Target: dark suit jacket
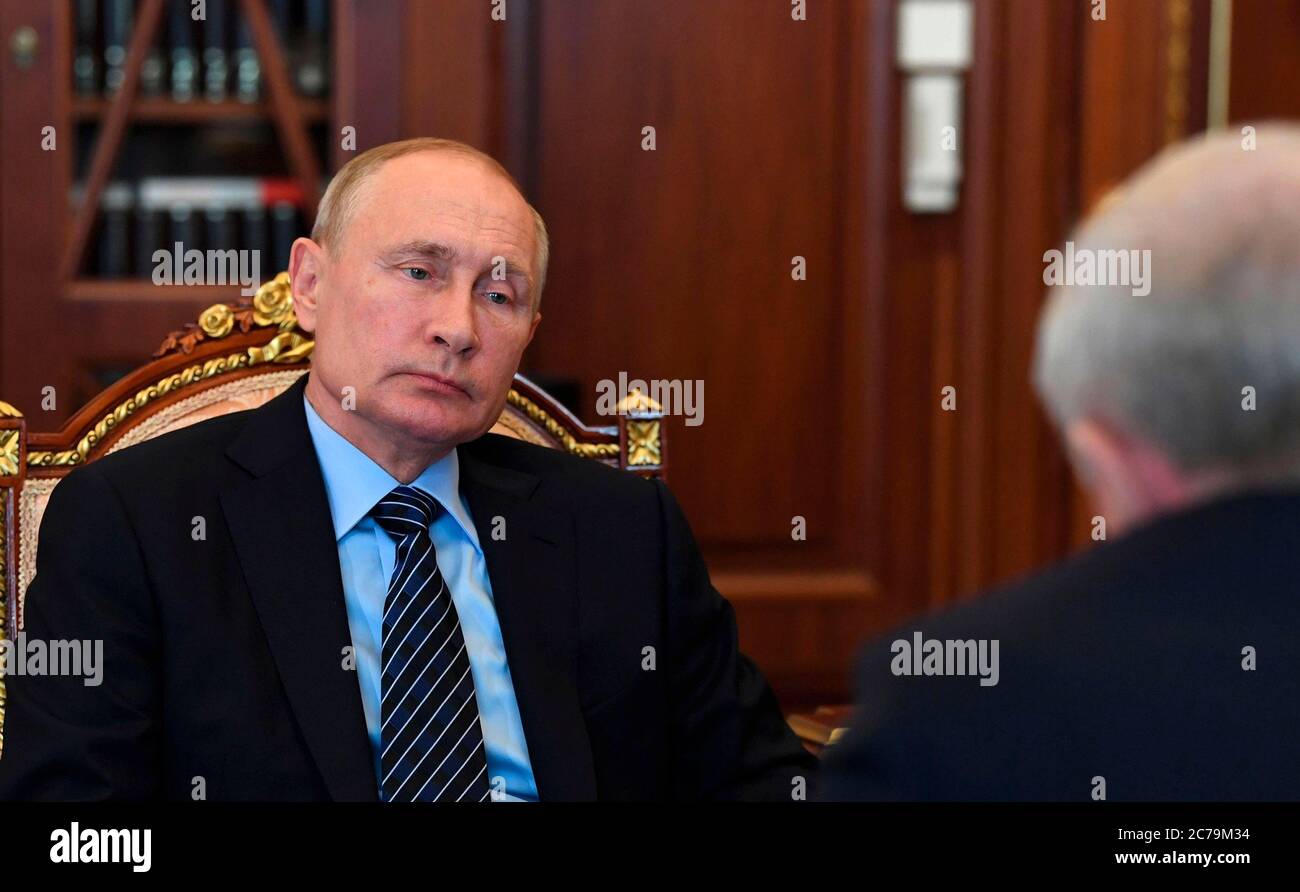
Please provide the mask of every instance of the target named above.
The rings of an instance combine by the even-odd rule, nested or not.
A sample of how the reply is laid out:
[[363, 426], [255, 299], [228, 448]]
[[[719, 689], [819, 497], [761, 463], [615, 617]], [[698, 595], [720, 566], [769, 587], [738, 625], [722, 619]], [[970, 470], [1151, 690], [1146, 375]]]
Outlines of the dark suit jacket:
[[[1300, 799], [1300, 492], [1243, 494], [1167, 517], [1035, 577], [943, 615], [900, 628], [868, 650], [860, 663], [858, 713], [851, 732], [824, 755], [823, 784], [830, 799], [947, 800], [1089, 800], [1100, 776], [1109, 800], [1245, 800]], [[894, 676], [892, 642], [919, 629], [926, 639], [999, 639], [1000, 677], [997, 686], [980, 687], [975, 677]], [[1243, 670], [1246, 647], [1254, 648], [1256, 669]]]
[[[350, 638], [330, 510], [302, 405], [306, 376], [264, 407], [203, 422], [110, 455], [71, 472], [54, 491], [41, 525], [36, 575], [26, 597], [26, 635], [39, 639], [104, 639], [103, 685], [87, 688], [80, 679], [31, 675], [10, 677], [0, 798], [101, 799], [190, 798], [198, 776], [213, 800], [376, 800], [377, 789], [356, 674], [341, 667]], [[810, 777], [816, 767], [785, 724], [771, 689], [738, 649], [732, 609], [713, 588], [681, 510], [666, 487], [585, 459], [490, 434], [460, 448], [462, 490], [480, 534], [539, 794], [543, 800], [761, 798], [790, 801], [794, 776]], [[504, 542], [490, 535], [497, 515], [507, 520]], [[206, 523], [206, 539], [193, 538], [196, 516]], [[655, 668], [644, 670], [645, 648], [654, 648]]]

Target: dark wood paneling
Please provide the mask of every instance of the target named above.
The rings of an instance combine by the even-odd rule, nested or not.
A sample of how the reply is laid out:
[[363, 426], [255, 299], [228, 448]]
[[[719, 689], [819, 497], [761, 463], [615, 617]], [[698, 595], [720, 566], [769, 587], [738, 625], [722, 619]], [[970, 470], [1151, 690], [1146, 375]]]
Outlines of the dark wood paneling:
[[[537, 201], [555, 236], [552, 279], [531, 361], [540, 371], [578, 376], [584, 386], [584, 412], [595, 411], [595, 383], [625, 370], [632, 376], [705, 381], [705, 424], [674, 429], [675, 486], [692, 512], [698, 536], [718, 554], [771, 546], [789, 554], [791, 516], [808, 517], [810, 541], [829, 548], [837, 535], [834, 462], [823, 433], [797, 421], [813, 393], [832, 406], [844, 397], [843, 379], [835, 362], [847, 296], [838, 292], [840, 249], [835, 216], [837, 123], [833, 17], [825, 14], [799, 24], [786, 14], [758, 15], [746, 0], [701, 4], [677, 1], [661, 4], [593, 0], [541, 5]], [[809, 281], [791, 281], [791, 257], [807, 258]], [[641, 127], [657, 130], [657, 151], [641, 150]]]
[[[493, 51], [504, 25], [490, 20], [490, 4], [473, 0], [444, 0], [435, 4], [420, 0], [404, 0], [404, 16], [401, 91], [401, 125], [402, 137], [433, 136], [460, 140], [495, 154], [498, 148], [493, 142], [497, 128], [493, 121], [503, 112], [496, 97], [504, 85], [504, 71]], [[512, 0], [507, 9], [522, 5], [519, 0]]]
[[[1063, 550], [1069, 508], [1068, 476], [1060, 449], [1037, 404], [1028, 374], [1043, 289], [1041, 255], [1062, 238], [1074, 213], [1078, 21], [1075, 7], [1033, 2], [977, 3], [974, 66], [967, 76], [965, 122], [957, 122], [966, 172], [956, 214], [910, 214], [893, 196], [886, 234], [886, 353], [889, 383], [885, 485], [888, 523], [880, 529], [888, 544], [883, 580], [886, 596], [908, 614], [937, 608], [1057, 557]], [[943, 411], [940, 394], [949, 385], [956, 388], [957, 411]], [[891, 196], [897, 195], [897, 155], [890, 166]], [[899, 130], [895, 114], [888, 130]]]
[[[73, 128], [66, 125], [67, 89], [70, 68], [69, 19], [70, 4], [23, 0], [0, 4], [0, 33], [5, 39], [0, 67], [0, 190], [6, 199], [0, 210], [4, 240], [0, 271], [4, 340], [0, 347], [0, 380], [5, 388], [1, 398], [34, 416], [39, 410], [43, 386], [54, 386], [65, 404], [72, 380], [72, 357], [66, 348], [64, 327], [56, 298], [60, 283], [58, 274], [67, 219], [69, 194], [65, 170], [75, 144]], [[10, 36], [26, 25], [35, 29], [39, 47], [31, 67], [19, 68], [7, 46]], [[42, 127], [56, 127], [57, 150], [42, 150]], [[59, 412], [55, 421], [66, 417], [66, 412]]]
[[[765, 666], [780, 661], [779, 632], [820, 641], [776, 673], [797, 688], [798, 678], [831, 677], [847, 665], [852, 643], [826, 641], [812, 630], [830, 625], [861, 634], [871, 611], [880, 609], [866, 557], [867, 515], [860, 507], [866, 468], [880, 469], [875, 420], [864, 418], [866, 291], [860, 260], [850, 267], [844, 225], [845, 209], [874, 190], [845, 148], [860, 125], [863, 86], [848, 79], [869, 35], [863, 4], [813, 4], [807, 22], [791, 21], [788, 4], [725, 0], [703, 4], [681, 0], [652, 4], [617, 0], [531, 3], [536, 39], [535, 132], [531, 138], [534, 198], [553, 235], [552, 268], [541, 328], [528, 359], [530, 370], [576, 378], [582, 386], [584, 415], [594, 412], [596, 382], [619, 375], [704, 381], [705, 422], [697, 428], [673, 421], [673, 484], [710, 562], [717, 586], [737, 604], [744, 642], [757, 648]], [[793, 517], [807, 520], [808, 542], [791, 541]], [[791, 260], [806, 258], [808, 281], [792, 281]], [[657, 150], [641, 150], [643, 126], [656, 128]]]
[[1236, 0], [1233, 5], [1229, 102], [1230, 119], [1241, 124], [1256, 123], [1275, 117], [1300, 118], [1300, 3], [1295, 0]]
[[[339, 19], [335, 28], [333, 104], [334, 124], [331, 136], [331, 167], [335, 171], [357, 153], [403, 137], [401, 122], [404, 109], [403, 53], [415, 49], [405, 44], [404, 17], [409, 14], [403, 0], [336, 0], [334, 10]], [[344, 126], [356, 127], [356, 152], [343, 150], [341, 132]]]
[[989, 518], [995, 545], [991, 572], [985, 583], [1008, 578], [1049, 561], [1063, 552], [1069, 478], [1060, 448], [1035, 399], [1029, 378], [1037, 322], [1044, 292], [1042, 253], [1063, 241], [1076, 212], [1074, 170], [1076, 121], [1075, 88], [1077, 35], [1084, 13], [1073, 4], [1045, 4], [1032, 0], [1012, 0], [1006, 3], [985, 4], [985, 13], [1003, 15], [1004, 46], [1017, 48], [1015, 65], [1004, 69], [1002, 114], [997, 120], [999, 151], [995, 220], [998, 273], [985, 297], [995, 320], [986, 345], [994, 358], [988, 376], [994, 389], [995, 410], [992, 419], [993, 514]]

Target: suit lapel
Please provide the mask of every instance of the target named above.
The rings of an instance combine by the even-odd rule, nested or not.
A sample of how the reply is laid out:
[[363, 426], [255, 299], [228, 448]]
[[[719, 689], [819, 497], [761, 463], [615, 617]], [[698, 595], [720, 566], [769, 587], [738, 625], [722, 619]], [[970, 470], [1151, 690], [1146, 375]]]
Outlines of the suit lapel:
[[256, 411], [226, 453], [255, 476], [245, 484], [222, 493], [221, 500], [233, 541], [293, 714], [334, 800], [376, 800], [378, 795], [356, 673], [342, 668], [344, 649], [351, 644], [337, 551], [324, 484], [308, 430], [302, 401], [306, 374], [286, 391]]
[[[577, 599], [575, 583], [576, 556], [572, 516], [530, 500], [539, 480], [535, 476], [494, 465], [476, 456], [472, 443], [460, 449], [461, 490], [470, 509], [486, 559], [494, 605], [503, 636], [513, 686], [521, 715], [531, 764], [540, 797], [545, 801], [590, 800], [596, 796], [594, 767], [577, 688]], [[504, 520], [504, 538], [492, 536], [503, 528], [496, 518]]]

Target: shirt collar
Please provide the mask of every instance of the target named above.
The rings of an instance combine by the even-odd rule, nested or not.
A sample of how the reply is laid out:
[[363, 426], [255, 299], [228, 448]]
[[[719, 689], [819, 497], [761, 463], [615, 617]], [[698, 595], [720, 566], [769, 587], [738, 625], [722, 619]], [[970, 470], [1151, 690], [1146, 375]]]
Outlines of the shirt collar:
[[[322, 471], [337, 542], [365, 517], [373, 506], [400, 484], [396, 479], [321, 418], [304, 393], [303, 399], [308, 427]], [[410, 485], [420, 488], [435, 498], [455, 521], [477, 551], [482, 552], [475, 527], [459, 493], [459, 466], [457, 450], [453, 449], [446, 456], [427, 467]]]

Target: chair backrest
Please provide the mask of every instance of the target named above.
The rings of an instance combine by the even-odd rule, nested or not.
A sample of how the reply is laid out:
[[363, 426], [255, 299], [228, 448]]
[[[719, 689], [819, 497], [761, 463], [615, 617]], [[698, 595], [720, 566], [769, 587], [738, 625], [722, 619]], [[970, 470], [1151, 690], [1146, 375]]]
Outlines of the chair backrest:
[[[0, 401], [0, 628], [11, 641], [23, 627], [23, 597], [35, 571], [37, 538], [41, 518], [53, 488], [74, 467], [130, 445], [214, 416], [257, 407], [281, 392], [308, 370], [313, 343], [311, 335], [298, 329], [286, 272], [259, 288], [251, 301], [215, 304], [181, 330], [167, 336], [152, 360], [113, 384], [72, 417], [61, 430], [51, 433], [28, 432], [24, 417], [13, 407]], [[645, 476], [663, 476], [665, 469], [664, 428], [660, 408], [647, 397], [635, 392], [620, 404], [615, 426], [589, 427], [530, 380], [516, 374], [504, 411], [492, 431], [603, 462]], [[3, 722], [3, 666], [0, 660], [0, 729]]]

